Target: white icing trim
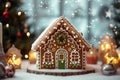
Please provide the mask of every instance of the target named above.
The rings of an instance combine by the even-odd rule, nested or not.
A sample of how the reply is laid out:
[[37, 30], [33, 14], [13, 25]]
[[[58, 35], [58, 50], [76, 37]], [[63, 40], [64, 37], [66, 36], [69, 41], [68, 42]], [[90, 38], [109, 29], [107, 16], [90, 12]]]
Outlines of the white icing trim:
[[83, 51], [83, 48], [82, 51], [83, 52], [82, 55], [83, 55], [82, 58], [82, 69], [85, 69], [86, 64], [86, 60], [84, 59], [86, 59], [85, 52], [87, 51]]
[[39, 47], [40, 52], [38, 58], [39, 56], [40, 64], [39, 62], [40, 66], [38, 67], [42, 68], [41, 61], [41, 47]]
[[[47, 52], [44, 53], [42, 65], [46, 63], [49, 64], [53, 64], [53, 58], [52, 51], [51, 53], [48, 49]], [[51, 60], [52, 61], [48, 62], [45, 61], [46, 57], [45, 58], [46, 54], [50, 54], [51, 56], [50, 55]]]
[[72, 34], [75, 34], [74, 30], [73, 32], [72, 30]]
[[70, 29], [68, 28], [70, 27], [66, 27], [66, 30]]
[[[55, 33], [49, 37], [48, 35], [49, 38], [45, 44], [43, 44], [44, 46], [43, 49], [46, 48], [46, 45], [48, 45], [53, 39], [54, 36], [57, 35], [57, 34], [59, 31], [62, 31], [65, 32], [68, 35], [68, 39], [72, 40], [72, 42], [69, 42], [73, 44], [77, 47], [78, 50], [78, 52], [80, 52], [79, 49], [81, 49], [82, 48], [82, 50], [83, 50], [83, 47], [82, 47], [81, 43], [80, 44], [77, 43], [77, 41], [74, 40], [74, 38], [71, 35], [69, 35], [68, 31], [69, 27], [66, 27], [66, 29], [65, 29], [61, 26], [61, 28], [56, 31]], [[49, 28], [51, 27], [51, 25], [53, 25], [52, 23], [50, 26], [46, 28], [44, 32], [42, 32], [42, 34], [39, 36], [38, 39], [32, 44], [32, 48], [31, 49], [36, 49], [36, 45], [39, 45], [42, 42], [40, 41], [42, 37], [45, 37], [43, 35], [48, 32], [47, 31], [49, 31]], [[84, 38], [82, 38], [80, 42], [83, 41], [84, 42]], [[61, 46], [57, 46], [59, 49], [62, 49], [60, 48]], [[67, 62], [67, 65], [66, 68], [68, 68], [68, 62]], [[74, 35], [75, 37], [78, 37], [78, 35]], [[68, 59], [68, 53], [67, 53], [67, 59]], [[83, 54], [82, 54], [82, 60], [84, 56], [83, 56]], [[66, 24], [67, 26], [71, 26], [71, 25], [68, 25]], [[55, 56], [55, 61], [56, 61], [56, 56]], [[83, 65], [81, 65], [83, 69]], [[40, 56], [41, 59], [43, 58]], [[64, 49], [64, 47], [62, 47]], [[74, 33], [74, 30], [73, 33]], [[83, 51], [82, 52], [83, 53]], [[41, 61], [41, 60], [39, 59]], [[41, 62], [40, 63], [41, 64]], [[56, 63], [55, 64], [56, 65]], [[67, 23], [67, 22], [66, 22]], [[56, 27], [57, 28], [57, 27]], [[68, 28], [68, 29], [67, 29]], [[50, 33], [51, 33], [51, 32]], [[81, 34], [80, 34], [81, 35]], [[40, 54], [41, 55], [41, 54]], [[41, 66], [41, 65], [40, 65]]]
[[[76, 64], [80, 63], [81, 63], [80, 60], [80, 56], [78, 51], [75, 50], [77, 49], [73, 50], [70, 54], [70, 63], [72, 64]], [[73, 57], [72, 57], [74, 52], [75, 54], [76, 52], [77, 59], [78, 59], [77, 63], [75, 62], [77, 61], [73, 61]]]
[[[61, 17], [57, 19], [52, 22], [42, 33], [36, 40], [32, 45], [31, 49], [34, 50], [38, 49], [37, 48], [36, 46], [40, 44], [41, 41], [40, 41], [44, 36], [43, 35], [49, 31], [50, 27], [52, 27], [56, 22], [57, 24], [61, 22], [61, 18], [63, 20], [64, 24], [65, 27], [66, 25], [75, 29], [75, 31], [76, 31], [81, 35], [79, 36], [83, 38], [83, 39], [82, 40], [87, 47], [91, 47], [90, 46], [84, 38], [83, 37], [81, 33], [80, 34], [74, 26], [73, 28], [73, 25], [69, 23], [70, 22], [66, 19], [62, 17]], [[67, 32], [69, 28], [66, 27]], [[56, 26], [56, 28], [57, 28], [57, 27]], [[48, 39], [48, 38], [47, 37], [47, 39]]]
[[68, 24], [65, 23], [62, 25], [66, 26]]
[[62, 23], [58, 22], [57, 25], [60, 25]]
[[52, 23], [51, 21], [51, 23], [41, 34], [35, 41], [32, 45], [31, 50], [35, 50], [36, 49], [36, 45], [39, 45], [40, 43], [41, 38], [43, 38], [45, 33], [47, 33], [51, 26], [53, 26], [53, 25], [57, 19], [55, 21], [54, 19]]

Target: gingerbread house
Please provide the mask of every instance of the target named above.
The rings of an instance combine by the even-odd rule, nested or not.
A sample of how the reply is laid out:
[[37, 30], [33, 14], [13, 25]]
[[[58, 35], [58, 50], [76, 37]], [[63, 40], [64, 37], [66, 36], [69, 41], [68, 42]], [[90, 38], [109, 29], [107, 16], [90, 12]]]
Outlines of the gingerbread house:
[[74, 28], [66, 18], [62, 17], [61, 17], [56, 20], [49, 26], [43, 31], [43, 32], [32, 45], [32, 47], [31, 49], [38, 52], [37, 57], [37, 62], [36, 62], [39, 69], [85, 69], [85, 54], [90, 48], [90, 46], [85, 39], [84, 39], [82, 34], [77, 31], [78, 30]]

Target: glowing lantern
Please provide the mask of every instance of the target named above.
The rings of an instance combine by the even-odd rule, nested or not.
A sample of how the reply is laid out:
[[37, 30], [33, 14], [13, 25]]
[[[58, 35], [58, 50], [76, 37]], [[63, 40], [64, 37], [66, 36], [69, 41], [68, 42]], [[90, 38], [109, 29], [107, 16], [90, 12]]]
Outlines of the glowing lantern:
[[100, 41], [98, 49], [99, 53], [100, 56], [99, 56], [103, 63], [104, 64], [112, 64], [116, 67], [118, 67], [119, 62], [118, 57], [118, 55], [116, 51], [116, 46], [117, 48], [115, 41], [111, 36], [107, 34], [106, 36], [102, 37], [101, 41]]
[[36, 52], [35, 52], [31, 50], [29, 53], [29, 58], [30, 64], [35, 64], [36, 62]]
[[6, 52], [7, 59], [7, 63], [10, 64], [15, 65], [13, 66], [17, 69], [21, 68], [21, 58], [22, 56], [19, 49], [17, 49], [13, 44], [12, 47], [8, 49], [7, 54]]
[[97, 52], [96, 48], [92, 46], [92, 47], [88, 53], [86, 54], [86, 58], [87, 64], [96, 64], [97, 62], [97, 55], [96, 54]]

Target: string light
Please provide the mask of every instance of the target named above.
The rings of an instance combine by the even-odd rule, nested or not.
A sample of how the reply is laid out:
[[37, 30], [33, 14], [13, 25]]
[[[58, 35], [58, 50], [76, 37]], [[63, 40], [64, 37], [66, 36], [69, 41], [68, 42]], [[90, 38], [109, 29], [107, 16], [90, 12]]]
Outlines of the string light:
[[114, 28], [114, 25], [112, 24], [109, 25], [110, 28]]
[[6, 2], [5, 7], [7, 8], [11, 7], [11, 3], [10, 2]]
[[115, 34], [118, 35], [118, 32], [116, 30]]
[[7, 22], [6, 27], [7, 28], [9, 28], [9, 24]]
[[26, 34], [28, 38], [30, 36], [30, 32], [28, 32]]
[[90, 54], [93, 54], [93, 51], [91, 49]]
[[22, 12], [20, 10], [18, 13], [18, 16], [21, 16]]
[[8, 8], [8, 5], [6, 3], [5, 7]]
[[26, 53], [24, 57], [27, 59], [28, 57], [28, 55]]

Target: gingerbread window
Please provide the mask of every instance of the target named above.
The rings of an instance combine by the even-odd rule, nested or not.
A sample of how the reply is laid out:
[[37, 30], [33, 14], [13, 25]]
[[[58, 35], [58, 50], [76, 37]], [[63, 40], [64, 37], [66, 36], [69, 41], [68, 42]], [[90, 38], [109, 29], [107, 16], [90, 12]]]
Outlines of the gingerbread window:
[[43, 60], [43, 64], [52, 64], [53, 62], [53, 58], [52, 54], [48, 49], [48, 51], [44, 53]]
[[76, 64], [80, 63], [80, 56], [78, 52], [78, 51], [75, 50], [71, 52], [71, 56], [69, 57], [71, 57], [70, 62], [72, 64]]

